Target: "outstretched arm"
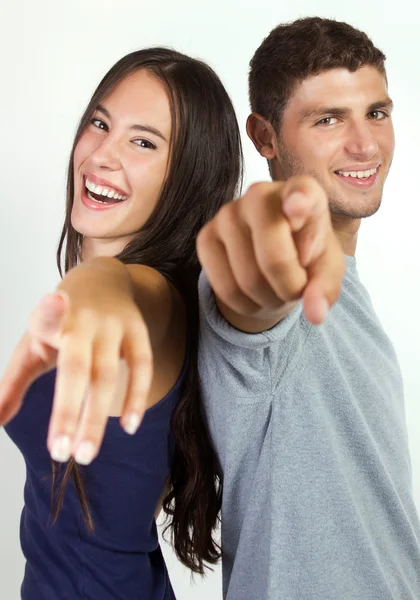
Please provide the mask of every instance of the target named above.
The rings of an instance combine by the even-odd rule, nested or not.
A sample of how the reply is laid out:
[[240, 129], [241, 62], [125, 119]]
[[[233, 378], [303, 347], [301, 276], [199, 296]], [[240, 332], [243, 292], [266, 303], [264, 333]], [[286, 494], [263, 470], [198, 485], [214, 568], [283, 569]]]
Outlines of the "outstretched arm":
[[289, 314], [301, 297], [306, 317], [315, 325], [323, 321], [329, 308], [338, 299], [345, 270], [345, 262], [343, 250], [333, 230], [326, 194], [314, 179], [307, 177], [294, 177], [285, 182], [271, 182], [254, 184], [243, 197], [224, 206], [219, 212], [201, 231], [197, 240], [197, 250], [200, 261], [216, 296], [218, 307], [225, 319], [238, 329], [246, 332], [255, 333], [270, 329]]
[[57, 366], [56, 386], [47, 444], [54, 459], [67, 461], [71, 454], [76, 455], [82, 441], [88, 441], [90, 447], [84, 446], [86, 459], [78, 462], [89, 462], [98, 452], [116, 390], [121, 358], [126, 361], [129, 371], [128, 387], [122, 411], [121, 423], [128, 433], [134, 433], [140, 423], [145, 410], [153, 374], [153, 357], [163, 347], [175, 348], [174, 338], [183, 337], [179, 324], [184, 322], [182, 299], [166, 279], [155, 270], [141, 265], [124, 265], [114, 258], [96, 258], [81, 264], [70, 271], [61, 282], [56, 293], [45, 297], [32, 314], [28, 329], [18, 346], [0, 383], [0, 423], [5, 424], [18, 412], [26, 391], [33, 381], [43, 373]]

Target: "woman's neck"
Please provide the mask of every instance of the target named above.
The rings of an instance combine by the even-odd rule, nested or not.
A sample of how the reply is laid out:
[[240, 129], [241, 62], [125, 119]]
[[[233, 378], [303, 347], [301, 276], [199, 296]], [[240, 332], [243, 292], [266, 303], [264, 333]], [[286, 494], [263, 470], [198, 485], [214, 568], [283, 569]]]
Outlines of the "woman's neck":
[[108, 256], [112, 257], [117, 255], [122, 252], [131, 239], [131, 235], [126, 238], [119, 238], [97, 239], [85, 237], [82, 242], [82, 261], [84, 261], [101, 256]]

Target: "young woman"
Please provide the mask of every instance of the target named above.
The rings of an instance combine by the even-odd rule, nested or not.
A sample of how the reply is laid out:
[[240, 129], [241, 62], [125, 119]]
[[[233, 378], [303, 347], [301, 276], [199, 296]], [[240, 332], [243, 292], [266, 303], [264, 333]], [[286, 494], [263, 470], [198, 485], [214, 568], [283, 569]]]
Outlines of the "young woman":
[[27, 561], [22, 591], [23, 600], [87, 599], [92, 600], [166, 600], [174, 597], [160, 549], [154, 516], [162, 504], [171, 521], [175, 552], [186, 566], [203, 574], [205, 563], [216, 563], [220, 551], [212, 536], [220, 506], [217, 466], [200, 411], [197, 371], [198, 310], [197, 287], [199, 268], [194, 241], [201, 227], [238, 192], [242, 168], [240, 137], [232, 104], [218, 77], [206, 64], [171, 50], [158, 48], [130, 53], [113, 67], [98, 86], [80, 122], [71, 155], [68, 174], [67, 212], [58, 253], [58, 263], [66, 273], [56, 293], [45, 298], [33, 313], [28, 330], [14, 353], [0, 386], [0, 421], [25, 458], [27, 473], [21, 528], [22, 547]]

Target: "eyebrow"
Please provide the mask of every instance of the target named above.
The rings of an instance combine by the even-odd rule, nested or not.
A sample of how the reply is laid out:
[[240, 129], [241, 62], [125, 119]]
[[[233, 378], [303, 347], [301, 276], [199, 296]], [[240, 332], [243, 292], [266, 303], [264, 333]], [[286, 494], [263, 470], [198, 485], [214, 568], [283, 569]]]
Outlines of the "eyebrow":
[[[163, 134], [156, 128], [150, 125], [144, 124], [134, 124], [130, 126], [131, 131], [132, 130], [149, 133], [158, 137], [167, 142], [167, 140]], [[98, 111], [105, 115], [111, 121], [111, 116], [108, 110], [102, 105], [98, 105], [96, 109]]]
[[[326, 105], [302, 113], [300, 119], [301, 122], [322, 117], [326, 115], [334, 117], [344, 117], [349, 116], [352, 111], [348, 108], [342, 107], [335, 107]], [[368, 107], [367, 112], [368, 113], [381, 109], [387, 109], [392, 112], [394, 104], [388, 96], [386, 99], [373, 103]]]

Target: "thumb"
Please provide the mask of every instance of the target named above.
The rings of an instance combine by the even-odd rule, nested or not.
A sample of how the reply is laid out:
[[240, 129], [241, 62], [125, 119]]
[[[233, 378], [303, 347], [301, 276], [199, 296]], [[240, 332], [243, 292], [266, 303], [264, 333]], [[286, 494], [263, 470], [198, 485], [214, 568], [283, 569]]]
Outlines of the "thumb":
[[29, 325], [29, 332], [32, 337], [42, 344], [57, 348], [58, 344], [64, 316], [69, 305], [69, 298], [65, 292], [62, 291], [49, 294], [42, 299], [31, 315]]

